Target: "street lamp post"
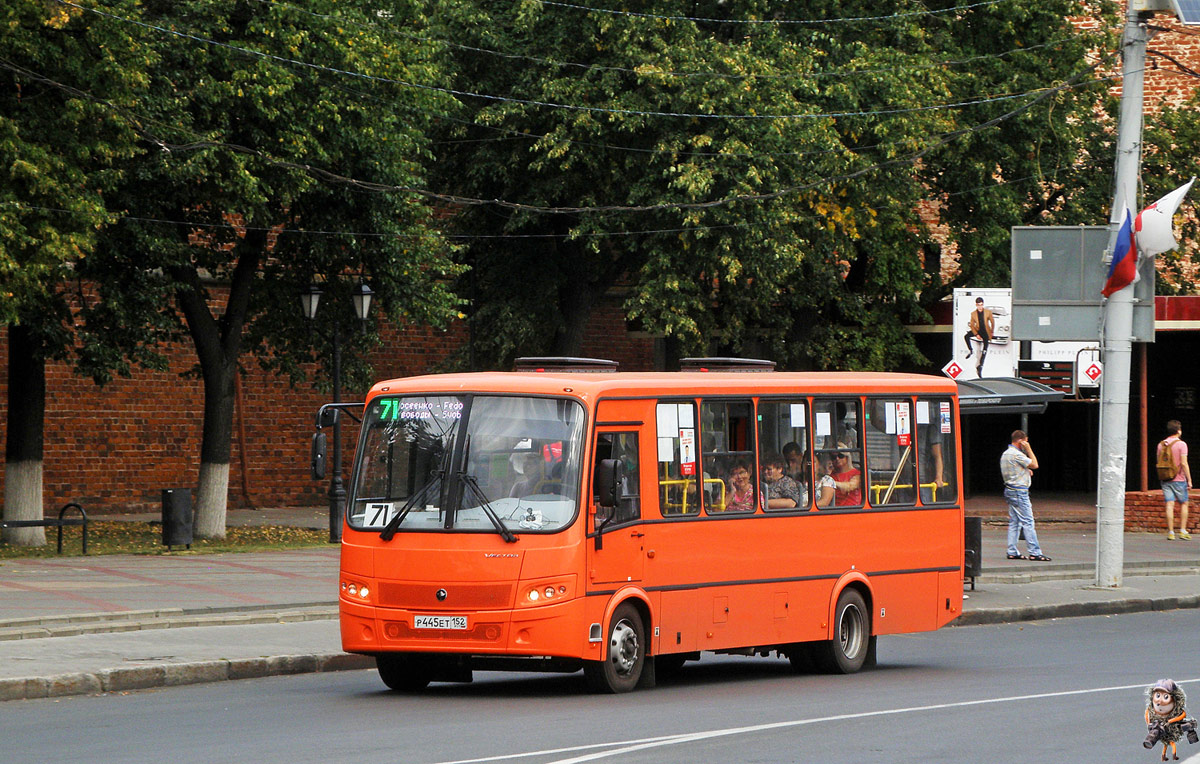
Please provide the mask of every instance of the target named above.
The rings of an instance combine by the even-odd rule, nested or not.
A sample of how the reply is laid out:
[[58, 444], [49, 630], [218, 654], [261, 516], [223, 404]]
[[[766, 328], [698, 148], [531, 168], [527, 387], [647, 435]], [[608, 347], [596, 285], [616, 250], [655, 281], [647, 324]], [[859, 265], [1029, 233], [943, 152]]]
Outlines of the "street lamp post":
[[[339, 410], [333, 409], [333, 437], [330, 484], [328, 493], [329, 505], [329, 543], [337, 543], [341, 541], [346, 495], [342, 474], [341, 426]], [[332, 391], [333, 403], [341, 403], [341, 367], [340, 322], [336, 317], [330, 323], [329, 339], [332, 347]], [[365, 323], [374, 293], [365, 282], [360, 282], [351, 293], [356, 315], [361, 323]], [[311, 284], [300, 296], [304, 317], [314, 323], [318, 306], [323, 291], [315, 284]]]

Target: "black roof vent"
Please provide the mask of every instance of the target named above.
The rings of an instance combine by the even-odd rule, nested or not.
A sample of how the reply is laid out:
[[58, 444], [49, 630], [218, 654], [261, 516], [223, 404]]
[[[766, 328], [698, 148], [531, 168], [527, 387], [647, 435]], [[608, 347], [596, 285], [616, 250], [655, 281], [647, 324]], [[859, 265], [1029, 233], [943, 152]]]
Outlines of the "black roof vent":
[[514, 370], [521, 372], [572, 372], [611, 373], [619, 370], [619, 362], [603, 359], [571, 357], [520, 357], [514, 361]]
[[680, 360], [680, 371], [703, 371], [714, 372], [719, 371], [726, 372], [730, 371], [739, 372], [771, 372], [775, 370], [776, 362], [768, 360], [726, 357], [702, 357], [698, 358], [685, 358]]

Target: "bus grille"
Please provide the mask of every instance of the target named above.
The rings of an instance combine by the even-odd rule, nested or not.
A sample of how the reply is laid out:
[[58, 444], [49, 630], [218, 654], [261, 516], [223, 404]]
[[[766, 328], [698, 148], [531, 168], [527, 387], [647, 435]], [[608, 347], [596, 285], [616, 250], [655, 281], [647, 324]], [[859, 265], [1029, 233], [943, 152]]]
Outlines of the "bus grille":
[[504, 634], [504, 624], [494, 623], [478, 623], [469, 630], [414, 629], [407, 622], [383, 621], [383, 630], [386, 638], [392, 640], [449, 641], [460, 641], [500, 642]]
[[[408, 584], [379, 582], [379, 604], [384, 607], [418, 608], [428, 610], [483, 609], [499, 609], [512, 607], [513, 589], [512, 584], [476, 584], [464, 583], [441, 586], [433, 584]], [[439, 600], [437, 596], [439, 589], [446, 590], [445, 600]]]

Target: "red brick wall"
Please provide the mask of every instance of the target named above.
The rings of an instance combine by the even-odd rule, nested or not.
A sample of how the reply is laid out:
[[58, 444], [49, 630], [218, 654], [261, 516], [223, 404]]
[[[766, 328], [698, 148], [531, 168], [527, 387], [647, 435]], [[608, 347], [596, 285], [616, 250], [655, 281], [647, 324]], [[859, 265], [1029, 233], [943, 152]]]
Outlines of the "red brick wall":
[[[63, 363], [48, 364], [43, 478], [45, 507], [50, 511], [69, 501], [79, 501], [88, 512], [159, 511], [162, 488], [196, 488], [203, 418], [203, 388], [201, 379], [179, 376], [196, 365], [192, 344], [187, 340], [169, 348], [170, 370], [165, 372], [136, 371], [130, 379], [118, 379], [102, 388], [75, 374]], [[308, 476], [309, 446], [316, 409], [330, 397], [303, 383], [291, 388], [286, 380], [261, 371], [251, 357], [245, 357], [240, 400], [235, 410], [230, 475], [230, 506], [316, 506], [327, 502], [328, 481], [314, 482]], [[466, 323], [458, 323], [445, 331], [407, 326], [385, 329], [383, 346], [372, 357], [377, 379], [430, 373], [467, 340]], [[653, 363], [653, 341], [628, 334], [617, 302], [606, 302], [599, 308], [583, 353], [618, 360], [626, 370], [650, 370]], [[7, 334], [0, 335], [0, 401], [7, 403]], [[358, 429], [352, 426], [343, 428], [347, 471]], [[351, 401], [366, 391], [347, 390], [342, 397]], [[246, 433], [244, 451], [239, 437], [239, 417]], [[5, 435], [6, 421], [0, 416], [0, 439]]]
[[[1125, 503], [1125, 531], [1166, 532], [1165, 506], [1162, 490], [1142, 491], [1127, 492]], [[1176, 509], [1176, 524], [1180, 518]]]

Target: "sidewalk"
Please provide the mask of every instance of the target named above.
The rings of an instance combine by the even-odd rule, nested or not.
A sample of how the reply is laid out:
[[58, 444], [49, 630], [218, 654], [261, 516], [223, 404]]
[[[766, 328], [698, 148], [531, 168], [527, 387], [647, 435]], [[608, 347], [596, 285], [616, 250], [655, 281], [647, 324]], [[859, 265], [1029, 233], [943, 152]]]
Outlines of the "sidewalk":
[[[72, 557], [0, 561], [0, 700], [106, 692], [293, 673], [372, 668], [373, 659], [342, 654], [336, 616], [337, 546], [266, 553], [203, 555]], [[1168, 542], [1161, 534], [1124, 534], [1124, 579], [1119, 589], [1094, 589], [1096, 542], [1094, 525], [1086, 520], [1095, 508], [1069, 502], [1057, 509], [1038, 504], [1040, 541], [1051, 562], [1010, 561], [1005, 558], [1005, 526], [985, 500], [968, 502], [968, 514], [984, 516], [982, 573], [973, 592], [966, 586], [963, 615], [954, 622], [959, 626], [1098, 614], [1200, 607], [1200, 540]], [[327, 529], [324, 510], [230, 510], [230, 525], [285, 523]]]

